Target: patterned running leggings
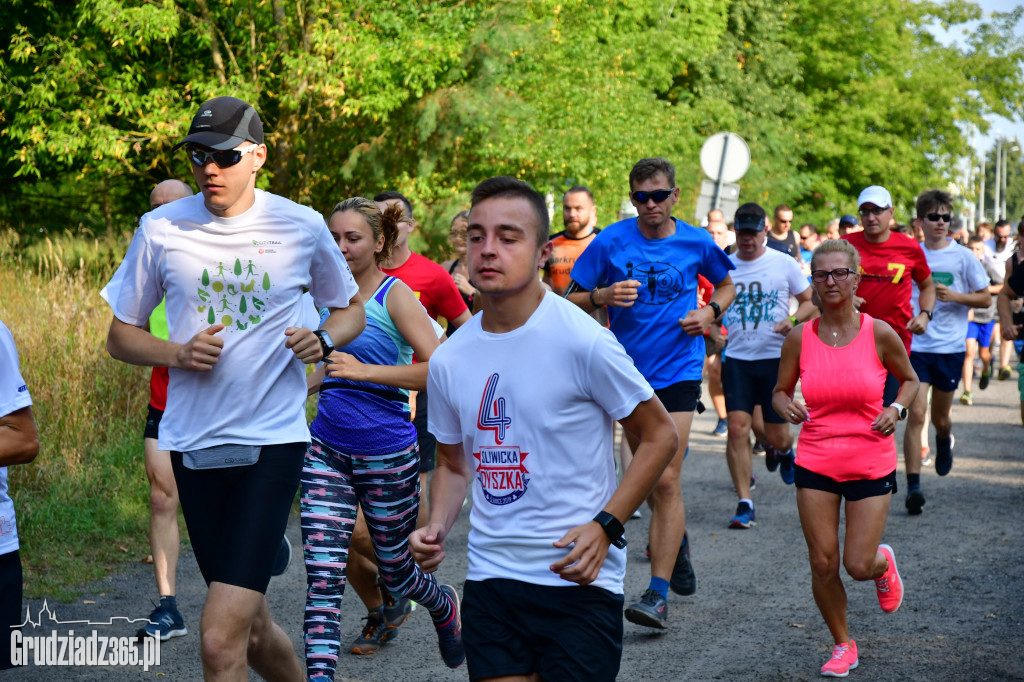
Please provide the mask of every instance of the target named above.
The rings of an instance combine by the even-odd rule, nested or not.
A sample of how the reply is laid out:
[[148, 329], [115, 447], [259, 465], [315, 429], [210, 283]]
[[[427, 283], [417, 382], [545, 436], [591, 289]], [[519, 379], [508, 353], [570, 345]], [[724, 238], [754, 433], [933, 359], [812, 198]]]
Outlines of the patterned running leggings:
[[412, 557], [407, 538], [416, 527], [419, 491], [419, 469], [416, 443], [401, 452], [382, 455], [350, 455], [336, 450], [314, 437], [306, 452], [301, 481], [301, 524], [307, 584], [304, 630], [307, 676], [333, 679], [340, 649], [340, 607], [346, 583], [345, 571], [358, 505], [362, 505], [382, 580], [391, 593], [407, 597], [424, 606], [439, 620], [448, 617], [449, 605], [433, 576], [423, 573]]

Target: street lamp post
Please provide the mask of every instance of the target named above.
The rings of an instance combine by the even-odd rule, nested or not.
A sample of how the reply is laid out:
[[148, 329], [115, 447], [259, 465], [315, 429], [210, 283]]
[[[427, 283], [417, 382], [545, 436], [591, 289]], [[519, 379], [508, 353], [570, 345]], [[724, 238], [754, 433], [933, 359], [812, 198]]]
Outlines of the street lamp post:
[[1000, 219], [999, 212], [1000, 208], [1001, 170], [1002, 139], [997, 140], [996, 153], [995, 178], [994, 189], [993, 224]]
[[1019, 151], [1020, 147], [1016, 145], [1011, 146], [1007, 145], [1004, 149], [1003, 154], [1002, 185], [1001, 200], [1001, 215], [1005, 220], [1007, 216], [1006, 198], [1007, 192], [1007, 181], [1008, 171], [1007, 166], [1009, 153], [1015, 151]]

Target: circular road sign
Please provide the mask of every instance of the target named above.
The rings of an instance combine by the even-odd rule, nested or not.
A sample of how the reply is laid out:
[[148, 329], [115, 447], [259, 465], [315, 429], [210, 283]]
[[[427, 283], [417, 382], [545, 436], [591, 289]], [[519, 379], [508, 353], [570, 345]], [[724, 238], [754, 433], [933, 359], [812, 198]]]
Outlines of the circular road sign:
[[709, 137], [702, 146], [700, 154], [700, 161], [702, 168], [710, 179], [727, 183], [733, 183], [742, 178], [749, 168], [751, 158], [749, 148], [743, 138], [733, 133], [727, 132], [720, 132]]

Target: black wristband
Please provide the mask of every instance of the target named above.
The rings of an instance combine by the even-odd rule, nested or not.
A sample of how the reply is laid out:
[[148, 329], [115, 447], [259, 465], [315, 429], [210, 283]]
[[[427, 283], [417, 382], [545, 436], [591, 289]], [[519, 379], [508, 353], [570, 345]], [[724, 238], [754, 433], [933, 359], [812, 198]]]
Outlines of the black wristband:
[[720, 318], [722, 314], [721, 308], [715, 301], [709, 301], [708, 306], [712, 308], [715, 314], [714, 319], [716, 320]]
[[594, 294], [597, 289], [596, 288], [589, 291], [589, 300], [592, 306], [596, 309], [602, 307], [601, 305], [597, 303], [595, 299]]
[[593, 520], [600, 524], [614, 546], [620, 549], [625, 548], [627, 544], [624, 534], [624, 528], [620, 521], [614, 516], [607, 512], [602, 510], [595, 516]]
[[929, 321], [933, 320], [933, 311], [929, 310], [921, 310], [921, 314], [922, 313], [926, 314], [929, 320]]

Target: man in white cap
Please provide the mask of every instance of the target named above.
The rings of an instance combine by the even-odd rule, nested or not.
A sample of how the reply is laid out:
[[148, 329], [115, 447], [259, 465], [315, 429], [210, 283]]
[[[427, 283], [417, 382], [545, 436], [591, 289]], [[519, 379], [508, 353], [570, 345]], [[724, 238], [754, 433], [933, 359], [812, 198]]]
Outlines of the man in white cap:
[[[248, 665], [266, 680], [302, 680], [304, 672], [288, 636], [272, 619], [265, 593], [298, 484], [309, 434], [305, 417], [305, 367], [355, 338], [365, 328], [365, 314], [358, 288], [321, 215], [310, 209], [255, 188], [256, 176], [268, 157], [260, 119], [253, 106], [233, 97], [217, 97], [201, 105], [183, 142], [200, 194], [166, 204], [144, 216], [121, 265], [101, 294], [114, 312], [106, 346], [113, 357], [132, 364], [169, 367], [167, 405], [158, 434], [158, 447], [171, 453], [171, 464], [196, 560], [209, 588], [200, 624], [202, 664], [206, 680], [245, 680]], [[316, 333], [303, 325], [302, 297], [305, 287], [330, 314]], [[166, 293], [168, 340], [158, 338], [142, 328]]]
[[[858, 206], [863, 230], [843, 236], [859, 251], [861, 280], [857, 289], [857, 304], [860, 311], [889, 323], [901, 338], [909, 356], [913, 335], [925, 333], [932, 318], [936, 300], [936, 290], [925, 255], [917, 241], [907, 235], [891, 231], [890, 227], [894, 222], [891, 196], [883, 186], [870, 186], [863, 190], [858, 197]], [[894, 402], [900, 383], [890, 372], [886, 381], [882, 404], [896, 406], [900, 420], [907, 416], [907, 407]], [[905, 452], [908, 474], [908, 488], [919, 486], [920, 454]], [[912, 282], [916, 283], [919, 290], [919, 314], [913, 315]]]

